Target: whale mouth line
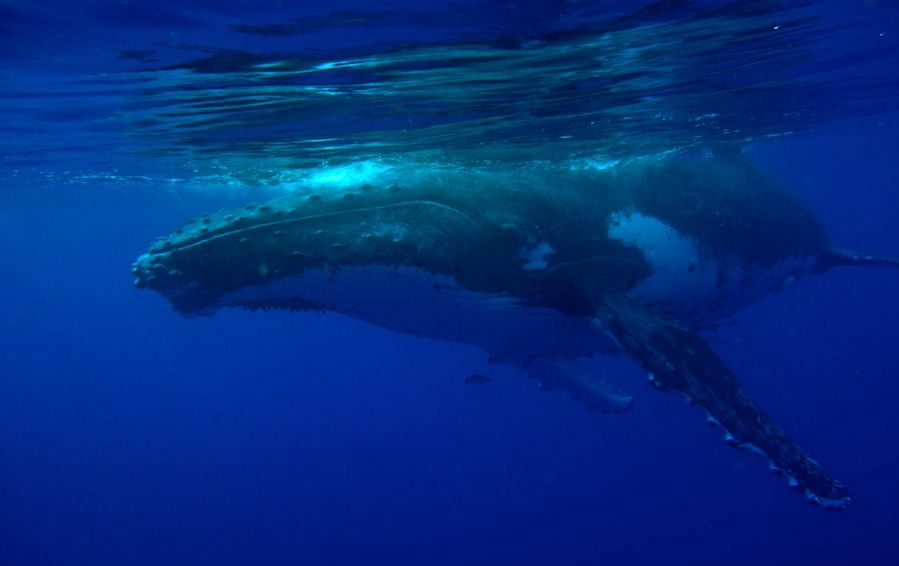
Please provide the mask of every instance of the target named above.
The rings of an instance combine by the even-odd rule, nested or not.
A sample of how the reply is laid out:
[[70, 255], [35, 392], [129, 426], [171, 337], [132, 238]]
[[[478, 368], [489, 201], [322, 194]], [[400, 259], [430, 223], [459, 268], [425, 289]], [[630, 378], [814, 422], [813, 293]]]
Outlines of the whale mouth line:
[[157, 250], [151, 250], [149, 255], [162, 255], [174, 252], [187, 250], [220, 239], [259, 230], [314, 220], [337, 217], [348, 214], [370, 212], [420, 205], [442, 209], [451, 212], [464, 218], [477, 227], [481, 227], [480, 223], [468, 214], [454, 207], [436, 201], [426, 200], [410, 200], [401, 202], [368, 207], [360, 207], [298, 217], [286, 218], [237, 228], [225, 231], [212, 233], [180, 244], [169, 244]]

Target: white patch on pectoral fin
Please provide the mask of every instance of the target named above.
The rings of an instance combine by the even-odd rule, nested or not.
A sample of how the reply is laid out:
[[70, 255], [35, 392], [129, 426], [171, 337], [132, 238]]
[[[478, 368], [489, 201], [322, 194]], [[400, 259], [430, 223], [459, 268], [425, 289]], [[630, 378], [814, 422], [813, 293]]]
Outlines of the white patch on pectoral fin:
[[691, 238], [680, 233], [660, 219], [636, 212], [627, 213], [617, 212], [610, 216], [608, 238], [639, 249], [653, 270], [652, 275], [641, 281], [634, 291], [634, 295], [653, 301], [684, 303], [700, 303], [714, 298], [717, 292], [716, 285], [718, 274], [717, 266], [702, 258], [695, 241]]
[[730, 315], [767, 294], [781, 289], [799, 274], [806, 272], [815, 265], [815, 258], [788, 257], [772, 265], [757, 265], [745, 262], [737, 255], [727, 258], [712, 258], [694, 238], [679, 232], [658, 218], [633, 211], [619, 211], [609, 217], [608, 238], [639, 250], [652, 270], [652, 274], [640, 281], [631, 291], [630, 296], [643, 302], [658, 307], [688, 323], [714, 321]]
[[591, 372], [575, 359], [545, 356], [531, 358], [522, 368], [532, 378], [539, 382], [542, 389], [566, 391], [575, 399], [584, 403], [590, 408], [606, 413], [621, 413], [629, 409], [633, 403], [633, 398], [629, 395]]

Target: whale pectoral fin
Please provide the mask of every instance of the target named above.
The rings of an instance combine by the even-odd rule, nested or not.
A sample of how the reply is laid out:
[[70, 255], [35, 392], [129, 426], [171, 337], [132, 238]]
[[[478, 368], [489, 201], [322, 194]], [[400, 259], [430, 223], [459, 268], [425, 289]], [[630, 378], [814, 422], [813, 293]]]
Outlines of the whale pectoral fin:
[[530, 357], [521, 368], [544, 389], [566, 391], [573, 398], [586, 404], [589, 408], [598, 410], [603, 413], [621, 413], [629, 409], [633, 403], [632, 397], [595, 374], [574, 359], [546, 356]]
[[753, 400], [746, 396], [736, 376], [697, 333], [668, 318], [621, 295], [607, 296], [597, 308], [598, 320], [618, 341], [626, 352], [638, 361], [650, 375], [651, 383], [659, 389], [681, 391], [693, 403], [705, 409], [709, 414], [710, 424], [719, 424], [726, 430], [728, 443], [737, 447], [748, 448], [762, 453], [769, 459], [772, 469], [785, 475], [792, 486], [802, 491], [813, 502], [832, 509], [843, 509], [850, 503], [847, 491], [839, 482], [832, 478], [791, 439]]

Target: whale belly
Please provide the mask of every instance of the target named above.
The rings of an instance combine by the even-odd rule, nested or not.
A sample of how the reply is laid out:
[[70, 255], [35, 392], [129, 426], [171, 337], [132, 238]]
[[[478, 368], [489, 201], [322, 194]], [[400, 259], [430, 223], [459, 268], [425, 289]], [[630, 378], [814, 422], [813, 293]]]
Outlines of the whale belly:
[[597, 352], [617, 352], [617, 345], [591, 318], [568, 316], [554, 309], [524, 305], [513, 297], [474, 292], [461, 288], [452, 278], [413, 268], [373, 266], [369, 267], [345, 267], [335, 271], [322, 269], [310, 270], [300, 275], [279, 279], [265, 285], [242, 288], [222, 296], [218, 306], [247, 306], [284, 303], [301, 296], [306, 309], [338, 312], [389, 330], [433, 339], [464, 343], [481, 347], [494, 357], [512, 359], [520, 355], [589, 356]]

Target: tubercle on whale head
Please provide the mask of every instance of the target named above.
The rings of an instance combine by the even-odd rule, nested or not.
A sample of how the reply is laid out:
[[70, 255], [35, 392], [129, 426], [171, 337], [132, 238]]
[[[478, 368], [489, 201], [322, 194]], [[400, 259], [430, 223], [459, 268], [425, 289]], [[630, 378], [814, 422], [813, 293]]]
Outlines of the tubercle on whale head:
[[136, 287], [156, 290], [167, 298], [176, 310], [186, 315], [212, 313], [217, 307], [217, 299], [229, 290], [268, 283], [313, 269], [335, 270], [347, 266], [382, 265], [392, 266], [407, 265], [427, 267], [431, 271], [450, 270], [467, 253], [475, 253], [483, 225], [476, 215], [445, 202], [407, 191], [394, 184], [376, 188], [368, 184], [339, 194], [306, 193], [288, 196], [260, 205], [247, 205], [241, 209], [202, 216], [154, 243], [132, 266]]

